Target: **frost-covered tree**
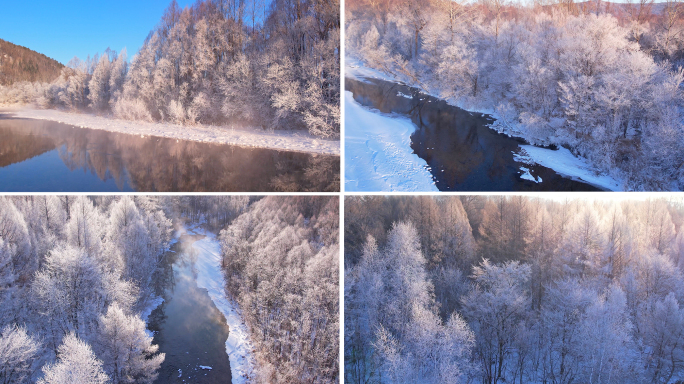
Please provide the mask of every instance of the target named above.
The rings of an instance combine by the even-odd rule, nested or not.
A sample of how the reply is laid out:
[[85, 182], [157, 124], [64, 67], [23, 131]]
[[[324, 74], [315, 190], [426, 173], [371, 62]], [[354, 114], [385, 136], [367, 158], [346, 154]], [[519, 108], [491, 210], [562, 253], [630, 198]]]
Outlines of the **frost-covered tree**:
[[[337, 225], [339, 218], [339, 200], [326, 197], [308, 198], [292, 197], [287, 199], [268, 197], [254, 203], [220, 232], [222, 267], [225, 274], [228, 294], [239, 303], [253, 340], [256, 340], [256, 354], [270, 363], [271, 369], [264, 369], [260, 376], [261, 380], [268, 382], [280, 382], [307, 381], [327, 383], [337, 382], [338, 371], [339, 322], [338, 318], [339, 298], [338, 258], [339, 240]], [[229, 206], [228, 212], [244, 209], [244, 199], [222, 201]], [[202, 203], [189, 198], [189, 203]]]
[[90, 107], [97, 111], [103, 111], [108, 108], [111, 95], [110, 81], [111, 79], [112, 65], [109, 59], [108, 55], [102, 55], [92, 75], [88, 84], [88, 98], [90, 101]]
[[495, 129], [514, 132], [533, 143], [563, 145], [590, 161], [599, 170], [623, 180], [624, 189], [645, 190], [669, 190], [682, 188], [681, 153], [681, 105], [684, 100], [680, 85], [684, 77], [680, 68], [684, 52], [681, 32], [684, 18], [676, 1], [664, 4], [661, 12], [643, 2], [637, 7], [630, 5], [612, 7], [604, 2], [577, 5], [570, 1], [542, 5], [538, 2], [531, 6], [495, 1], [466, 3], [431, 0], [417, 3], [413, 0], [381, 1], [352, 0], [346, 3], [346, 54], [397, 79], [442, 97], [451, 103], [468, 108], [496, 111]]
[[627, 382], [643, 376], [642, 364], [634, 364], [639, 361], [638, 352], [632, 336], [633, 328], [627, 308], [625, 295], [619, 286], [613, 284], [602, 296], [596, 296], [593, 302], [586, 308], [586, 315], [582, 322], [579, 338], [580, 349], [577, 351], [583, 360], [582, 367], [579, 377], [588, 382], [597, 383], [612, 383]]
[[91, 200], [84, 196], [78, 196], [72, 201], [68, 211], [70, 217], [66, 225], [66, 233], [69, 244], [84, 250], [88, 254], [95, 257], [99, 256], [102, 246], [102, 226], [103, 218]]
[[152, 344], [152, 337], [147, 335], [145, 322], [136, 315], [126, 315], [116, 302], [109, 306], [106, 314], [100, 317], [99, 347], [102, 352], [98, 355], [102, 358], [104, 370], [114, 383], [152, 383], [158, 376], [157, 372], [166, 355], [162, 353], [157, 354], [158, 346]]
[[73, 334], [69, 333], [64, 337], [63, 341], [58, 350], [58, 359], [56, 363], [46, 365], [43, 369], [44, 376], [38, 380], [38, 384], [55, 384], [82, 383], [103, 384], [109, 382], [109, 378], [103, 370], [101, 361], [95, 355], [88, 344], [81, 340]]
[[27, 333], [25, 328], [14, 325], [6, 325], [0, 334], [0, 381], [5, 384], [29, 382], [32, 371], [31, 369], [34, 361], [38, 356], [41, 351], [42, 347], [39, 341], [35, 338]]
[[[144, 331], [145, 326], [136, 313], [140, 307], [145, 306], [151, 294], [150, 283], [160, 257], [168, 248], [171, 224], [165, 212], [171, 212], [167, 200], [153, 197], [125, 197], [13, 196], [0, 198], [0, 324], [3, 330], [0, 339], [0, 381], [23, 382], [36, 379], [41, 365], [63, 355], [60, 351], [70, 334], [80, 339], [94, 344], [96, 354], [101, 358], [113, 348], [113, 344], [105, 348], [99, 343], [105, 330], [124, 335], [137, 342], [132, 348], [136, 351], [127, 360], [126, 377], [138, 382], [151, 381], [159, 367], [160, 360]], [[53, 376], [45, 375], [44, 381], [79, 382], [77, 378], [62, 377], [72, 368], [57, 368], [61, 362], [50, 366]], [[104, 317], [117, 319], [127, 327], [121, 328], [115, 320], [101, 322]], [[112, 225], [111, 217], [114, 223], [134, 223], [133, 227], [125, 225]], [[107, 339], [115, 343], [122, 341], [110, 335]], [[139, 265], [137, 271], [130, 263]], [[138, 352], [143, 358], [133, 357]]]
[[31, 257], [30, 242], [30, 238], [26, 222], [22, 214], [10, 200], [4, 197], [0, 197], [0, 237], [5, 243], [6, 250], [5, 257], [10, 255], [9, 248], [13, 249], [11, 253], [12, 257], [11, 261], [12, 266], [19, 275], [30, 275], [35, 271], [38, 265], [35, 259]]
[[110, 100], [109, 98], [110, 108], [114, 106], [120, 97], [123, 91], [123, 87], [128, 71], [128, 60], [126, 47], [118, 55], [115, 60], [111, 64], [110, 71], [109, 84]]
[[656, 302], [653, 312], [648, 315], [650, 318], [645, 333], [645, 344], [651, 348], [646, 358], [649, 363], [647, 367], [650, 378], [653, 382], [669, 382], [677, 371], [681, 370], [684, 363], [684, 313], [673, 293], [669, 293], [664, 299]]
[[50, 326], [52, 346], [56, 347], [55, 342], [68, 332], [74, 332], [78, 335], [89, 335], [96, 325], [99, 313], [104, 305], [104, 296], [101, 269], [96, 260], [80, 249], [69, 246], [64, 246], [52, 250], [48, 256], [44, 266], [37, 274], [32, 288], [36, 302], [38, 312]]
[[[414, 382], [420, 378], [430, 382], [464, 382], [471, 372], [470, 358], [475, 336], [458, 313], [451, 313], [448, 321], [443, 322], [436, 310], [432, 288], [425, 270], [426, 261], [422, 255], [418, 236], [414, 226], [409, 223], [396, 223], [388, 235], [388, 246], [380, 252], [373, 237], [368, 238], [361, 261], [347, 277], [349, 287], [346, 294], [350, 301], [345, 310], [346, 323], [351, 323], [346, 329], [350, 334], [347, 338], [347, 351], [354, 351], [351, 365], [354, 369], [350, 375], [355, 380], [368, 380], [375, 375], [388, 377], [394, 382]], [[373, 371], [372, 350], [376, 352], [378, 373]]]
[[517, 262], [510, 262], [500, 266], [494, 265], [485, 259], [480, 265], [473, 268], [474, 287], [463, 299], [463, 312], [474, 332], [477, 342], [475, 352], [483, 370], [482, 375], [483, 381], [489, 383], [496, 383], [505, 378], [508, 361], [515, 352], [513, 347], [514, 331], [520, 323], [526, 321], [526, 314], [530, 307], [530, 297], [527, 288], [531, 269], [526, 265], [521, 265]]
[[[16, 252], [15, 247], [11, 244], [6, 242], [0, 237], [0, 304], [9, 305], [9, 302], [5, 302], [11, 297], [9, 297], [13, 289], [16, 278], [12, 261]], [[5, 317], [1, 313], [0, 316]]]
[[151, 247], [157, 252], [159, 247], [153, 246], [141, 215], [132, 198], [125, 196], [112, 205], [109, 221], [110, 225], [109, 233], [111, 237], [111, 241], [116, 244], [119, 251], [119, 258], [122, 263], [123, 276], [133, 280], [136, 284], [146, 286], [152, 271], [157, 265], [159, 253], [153, 253]]
[[[546, 198], [493, 196], [463, 200], [468, 223], [488, 230], [474, 238], [481, 254], [490, 250], [503, 249], [508, 260], [497, 262], [471, 258], [452, 273], [416, 273], [415, 258], [396, 257], [388, 251], [393, 237], [382, 232], [390, 229], [392, 219], [414, 217], [414, 233], [423, 241], [443, 232], [440, 223], [446, 209], [432, 210], [426, 198], [387, 197], [347, 199], [345, 234], [350, 233], [350, 247], [345, 244], [345, 379], [350, 382], [386, 381], [391, 382], [441, 382], [443, 378], [433, 375], [433, 366], [446, 373], [448, 364], [436, 350], [440, 344], [436, 336], [455, 314], [460, 317], [474, 338], [467, 360], [459, 359], [451, 381], [498, 383], [508, 382], [613, 383], [671, 382], [684, 372], [682, 361], [681, 303], [684, 298], [678, 243], [682, 228], [683, 206], [678, 199], [611, 202], [569, 199], [564, 202]], [[444, 293], [428, 296], [427, 306], [412, 305], [409, 311], [391, 309], [404, 307], [401, 295], [410, 289], [396, 289], [402, 282], [402, 272], [414, 275], [414, 287], [439, 287]], [[502, 211], [505, 244], [513, 244], [511, 233], [522, 233], [521, 251], [513, 252], [497, 244], [495, 218]], [[360, 257], [355, 245], [360, 240], [355, 231], [374, 235], [362, 243]], [[404, 232], [398, 244], [411, 244], [411, 236]], [[437, 197], [433, 201], [448, 202], [449, 198]], [[460, 338], [459, 346], [467, 345], [467, 338]], [[453, 296], [459, 298], [459, 305], [452, 305]], [[425, 302], [419, 293], [415, 304]], [[678, 234], [671, 237], [671, 223]], [[658, 251], [659, 240], [666, 254]], [[502, 200], [506, 209], [499, 210]]]

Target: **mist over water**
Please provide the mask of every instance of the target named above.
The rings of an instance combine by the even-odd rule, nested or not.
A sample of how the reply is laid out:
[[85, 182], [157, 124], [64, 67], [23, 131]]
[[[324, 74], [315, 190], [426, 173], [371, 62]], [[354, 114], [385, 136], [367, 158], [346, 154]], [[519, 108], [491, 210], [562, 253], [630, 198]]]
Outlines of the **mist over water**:
[[178, 192], [289, 191], [310, 191], [339, 190], [339, 157], [222, 145], [155, 137], [123, 134], [77, 127], [50, 121], [13, 118], [7, 115], [0, 116], [0, 191], [30, 192], [39, 191], [99, 192], [104, 191]]
[[[180, 240], [166, 256], [164, 264], [155, 282], [157, 293], [166, 300], [150, 315], [148, 329], [154, 332], [154, 344], [159, 344], [159, 351], [165, 353], [166, 357], [159, 371], [158, 383], [231, 383], [230, 364], [225, 345], [229, 332], [229, 328], [224, 317], [214, 304], [205, 289], [198, 289], [194, 264], [197, 256], [191, 244], [203, 237], [183, 235]], [[201, 369], [202, 365], [212, 369]]]

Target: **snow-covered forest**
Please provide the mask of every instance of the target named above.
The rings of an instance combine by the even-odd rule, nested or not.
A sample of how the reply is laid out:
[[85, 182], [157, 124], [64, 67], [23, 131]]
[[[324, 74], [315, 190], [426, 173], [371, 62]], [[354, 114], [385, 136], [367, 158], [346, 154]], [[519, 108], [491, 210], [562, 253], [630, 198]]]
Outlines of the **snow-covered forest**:
[[368, 196], [345, 199], [345, 382], [354, 383], [578, 383], [679, 383], [684, 377], [684, 202], [681, 197], [643, 200], [617, 200], [582, 198], [555, 199], [513, 196], [394, 197]]
[[219, 233], [228, 292], [237, 300], [252, 338], [257, 345], [256, 358], [260, 370], [258, 380], [265, 383], [335, 383], [339, 381], [339, 201], [337, 197], [269, 196], [253, 204], [249, 210]]
[[493, 128], [538, 144], [568, 146], [575, 154], [588, 158], [598, 169], [624, 182], [624, 188], [638, 190], [681, 190], [684, 186], [684, 158], [681, 151], [684, 136], [682, 84], [684, 73], [680, 67], [684, 61], [684, 21], [681, 2], [675, 0], [659, 3], [647, 0], [621, 4], [598, 1], [575, 3], [571, 0], [555, 2], [534, 1], [527, 4], [499, 0], [468, 2], [445, 0], [350, 0], [345, 3], [346, 55], [361, 59], [366, 66], [377, 69], [466, 109], [492, 113], [497, 120]]
[[0, 197], [0, 383], [38, 382], [47, 384], [68, 383], [151, 383], [157, 378], [156, 372], [164, 358], [145, 331], [147, 326], [139, 314], [150, 304], [153, 294], [152, 277], [171, 239], [171, 221], [156, 199], [147, 197], [124, 197], [44, 196]]
[[277, 129], [307, 129], [310, 133], [322, 137], [339, 138], [340, 49], [339, 34], [339, 1], [317, 0], [311, 1], [289, 0], [198, 0], [193, 6], [182, 9], [173, 0], [140, 49], [129, 62], [125, 48], [118, 53], [108, 48], [104, 53], [85, 60], [74, 58], [62, 71], [58, 79], [51, 83], [18, 82], [8, 87], [0, 87], [0, 104], [35, 104], [39, 107], [91, 112], [134, 121], [157, 121], [188, 125], [197, 124], [228, 124]]
[[225, 296], [237, 303], [253, 344], [257, 365], [255, 382], [287, 382], [332, 383], [339, 377], [338, 357], [339, 341], [339, 200], [335, 197], [174, 196], [170, 197], [122, 196], [19, 196], [0, 198], [0, 383], [152, 383], [158, 376], [157, 371], [165, 358], [146, 331], [147, 316], [160, 303], [155, 291], [156, 279], [164, 274], [163, 259], [174, 240], [172, 227], [190, 223], [220, 234], [221, 252], [226, 283]]

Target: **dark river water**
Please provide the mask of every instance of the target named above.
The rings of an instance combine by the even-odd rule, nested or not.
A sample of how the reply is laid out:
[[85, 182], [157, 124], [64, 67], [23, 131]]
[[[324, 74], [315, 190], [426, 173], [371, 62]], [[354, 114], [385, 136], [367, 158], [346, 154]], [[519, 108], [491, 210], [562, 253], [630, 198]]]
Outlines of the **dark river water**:
[[[180, 240], [166, 256], [163, 272], [157, 278], [156, 293], [163, 296], [164, 302], [150, 314], [147, 328], [155, 333], [153, 343], [159, 345], [159, 351], [167, 354], [161, 368], [156, 383], [231, 383], [230, 364], [225, 345], [229, 332], [225, 318], [212, 302], [206, 290], [198, 288], [196, 281], [196, 274], [193, 267], [196, 254], [192, 246], [193, 242], [202, 238], [202, 236], [182, 235]], [[211, 367], [211, 370], [201, 368], [200, 366]]]
[[[530, 166], [516, 162], [513, 157], [513, 152], [519, 151], [519, 144], [527, 144], [520, 139], [512, 138], [494, 131], [486, 126], [495, 120], [485, 115], [471, 112], [449, 105], [444, 101], [427, 95], [414, 88], [402, 84], [369, 78], [362, 81], [346, 78], [346, 90], [351, 91], [355, 100], [362, 105], [376, 109], [384, 113], [393, 113], [408, 116], [418, 128], [411, 136], [411, 147], [416, 154], [427, 162], [438, 189], [444, 191], [593, 191], [600, 190], [591, 185], [563, 177], [551, 169], [537, 165]], [[541, 177], [543, 182], [537, 183], [521, 178], [520, 165], [532, 170], [532, 175]]]
[[0, 192], [108, 192], [129, 191], [152, 192], [198, 192], [339, 191], [340, 157], [213, 144], [156, 137], [133, 135], [81, 128], [50, 121], [12, 118], [10, 114], [0, 112]]

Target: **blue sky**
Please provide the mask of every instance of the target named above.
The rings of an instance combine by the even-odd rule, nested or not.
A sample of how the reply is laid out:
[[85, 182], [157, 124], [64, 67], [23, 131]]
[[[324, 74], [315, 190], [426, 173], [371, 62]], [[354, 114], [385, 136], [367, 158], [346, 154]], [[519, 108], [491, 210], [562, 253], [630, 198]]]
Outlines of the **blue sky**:
[[[44, 54], [66, 65], [75, 55], [84, 60], [89, 54], [101, 53], [108, 47], [118, 52], [127, 47], [129, 59], [136, 53], [149, 33], [157, 24], [171, 0], [70, 0], [66, 1], [50, 0], [3, 0], [0, 9], [0, 38]], [[177, 0], [180, 7], [190, 6], [196, 0]]]

